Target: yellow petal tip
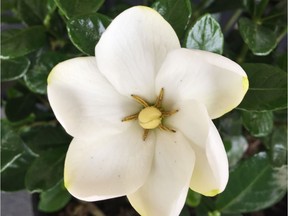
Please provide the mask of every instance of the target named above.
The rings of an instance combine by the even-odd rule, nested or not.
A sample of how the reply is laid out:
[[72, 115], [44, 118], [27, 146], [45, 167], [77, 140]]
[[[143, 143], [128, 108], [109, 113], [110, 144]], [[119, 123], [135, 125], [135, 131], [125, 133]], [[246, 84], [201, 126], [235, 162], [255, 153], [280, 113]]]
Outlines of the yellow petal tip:
[[53, 69], [49, 74], [47, 78], [47, 83], [48, 85], [51, 84], [52, 77], [53, 71]]
[[246, 92], [248, 90], [249, 86], [249, 81], [247, 75], [246, 77], [242, 77], [242, 82], [243, 90]]
[[203, 193], [203, 195], [211, 197], [216, 195], [222, 192], [218, 189], [213, 189], [215, 190], [211, 190], [207, 192]]

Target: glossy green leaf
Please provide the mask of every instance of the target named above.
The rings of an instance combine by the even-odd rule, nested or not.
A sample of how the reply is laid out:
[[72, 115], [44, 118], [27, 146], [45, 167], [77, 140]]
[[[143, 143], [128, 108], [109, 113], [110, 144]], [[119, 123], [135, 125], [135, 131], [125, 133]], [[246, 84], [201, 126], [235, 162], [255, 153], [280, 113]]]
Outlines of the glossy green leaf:
[[282, 126], [280, 127], [275, 127], [269, 141], [269, 154], [272, 164], [277, 167], [281, 167], [283, 165], [287, 163], [287, 128], [286, 126]]
[[273, 128], [273, 113], [270, 111], [259, 112], [257, 111], [243, 111], [242, 114], [242, 119], [244, 127], [248, 130], [251, 134], [252, 135], [256, 137], [262, 137], [266, 136], [272, 132]]
[[6, 59], [8, 60], [1, 59], [1, 81], [10, 81], [18, 79], [24, 76], [24, 75], [27, 71], [30, 65], [30, 61], [28, 58], [22, 57], [18, 57], [20, 58], [12, 59]]
[[25, 23], [29, 25], [39, 25], [43, 24], [45, 18], [50, 12], [54, 10], [54, 7], [51, 7], [51, 4], [54, 4], [54, 1], [48, 0], [21, 0], [17, 2], [17, 12], [18, 14]]
[[13, 130], [8, 122], [2, 120], [1, 123], [1, 149], [0, 147], [1, 153], [1, 172], [2, 172], [8, 167], [16, 160], [20, 157], [24, 150], [23, 142], [17, 133]]
[[188, 30], [184, 40], [184, 46], [187, 48], [204, 50], [217, 53], [222, 54], [223, 51], [224, 39], [219, 23], [209, 14], [207, 14], [198, 19], [197, 22], [189, 29]]
[[2, 173], [1, 171], [1, 190], [4, 191], [16, 191], [25, 189], [25, 177], [28, 169], [34, 160], [36, 158], [27, 152], [24, 152], [24, 153], [10, 164]]
[[181, 39], [184, 35], [185, 30], [189, 21], [190, 17], [192, 13], [191, 4], [189, 0], [157, 0], [153, 5], [152, 7], [162, 15], [171, 25], [177, 34], [179, 39], [181, 40]]
[[99, 14], [89, 14], [87, 15], [79, 16], [69, 20], [67, 23], [68, 34], [69, 34], [70, 39], [75, 46], [82, 52], [88, 55], [89, 55], [93, 56], [95, 51], [95, 47], [106, 27], [110, 24], [111, 20], [107, 17], [103, 15]]
[[225, 136], [223, 139], [223, 140], [227, 154], [230, 168], [231, 167], [237, 164], [238, 162], [243, 156], [248, 147], [248, 143], [244, 136], [238, 135], [240, 136]]
[[45, 30], [42, 26], [33, 26], [35, 27], [31, 27], [21, 30], [14, 34], [10, 34], [9, 37], [2, 38], [1, 43], [1, 58], [6, 59], [20, 57], [39, 49], [44, 45], [46, 41], [46, 37]]
[[224, 192], [217, 197], [216, 206], [219, 211], [229, 213], [241, 213], [257, 211], [268, 207], [279, 201], [286, 193], [286, 168], [276, 169], [270, 165], [268, 157], [266, 153], [262, 152], [241, 163], [241, 164], [231, 171], [228, 184]]
[[49, 150], [39, 155], [39, 156], [32, 164], [28, 170], [26, 175], [25, 182], [26, 187], [29, 191], [34, 192], [39, 192], [48, 190], [54, 186], [63, 178], [64, 162], [66, 152], [66, 148], [54, 148], [56, 149]]
[[287, 73], [276, 67], [270, 65], [264, 64], [256, 64], [248, 63], [242, 65], [243, 68], [247, 73], [249, 80], [249, 89], [243, 100], [238, 108], [246, 110], [262, 111], [275, 110], [285, 109], [287, 106]]
[[25, 74], [24, 79], [25, 82], [27, 86], [32, 92], [42, 94], [46, 94], [47, 90], [47, 78], [53, 67], [60, 62], [66, 60], [68, 56], [55, 52], [46, 52], [38, 58], [35, 65]]
[[64, 147], [68, 148], [70, 141], [71, 143], [71, 138], [64, 130], [64, 129], [58, 126], [57, 127], [53, 126], [45, 125], [47, 126], [37, 126], [32, 128], [28, 131], [22, 134], [21, 136], [25, 143], [34, 153], [39, 154], [40, 154], [48, 150], [59, 147]]
[[35, 97], [31, 94], [27, 94], [25, 95], [20, 97], [9, 99], [7, 101], [5, 108], [6, 115], [9, 120], [13, 122], [22, 120], [29, 116], [33, 111], [33, 107], [35, 106]]
[[241, 135], [242, 131], [242, 121], [240, 112], [238, 110], [234, 110], [234, 111], [228, 113], [219, 119], [219, 124], [218, 129], [221, 135], [230, 136], [237, 136]]
[[275, 48], [277, 44], [276, 37], [273, 31], [256, 23], [253, 22], [247, 18], [241, 18], [239, 21], [239, 30], [242, 37], [244, 41], [248, 46], [251, 51], [252, 51], [254, 55], [257, 55], [262, 56], [267, 55]]
[[41, 193], [40, 196], [40, 201], [38, 205], [38, 209], [45, 212], [53, 212], [57, 211], [61, 209], [70, 201], [71, 197], [71, 196], [64, 186], [63, 180], [62, 180], [50, 189]]
[[202, 195], [189, 189], [188, 194], [186, 200], [186, 204], [191, 207], [195, 207], [199, 205], [201, 201]]
[[56, 3], [59, 8], [65, 16], [69, 19], [74, 17], [80, 15], [97, 12], [104, 2], [104, 0], [55, 0]]

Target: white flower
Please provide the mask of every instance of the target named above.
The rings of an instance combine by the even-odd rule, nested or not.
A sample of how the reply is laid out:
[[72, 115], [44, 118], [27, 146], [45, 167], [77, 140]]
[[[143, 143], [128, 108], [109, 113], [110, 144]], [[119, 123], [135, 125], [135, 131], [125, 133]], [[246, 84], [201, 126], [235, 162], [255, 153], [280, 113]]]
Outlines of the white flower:
[[242, 68], [234, 62], [222, 56], [204, 51], [184, 49], [180, 47], [179, 41], [171, 26], [155, 11], [147, 7], [139, 6], [125, 11], [115, 18], [101, 38], [95, 49], [96, 57], [79, 57], [58, 64], [51, 72], [48, 79], [48, 97], [56, 117], [70, 135], [74, 137], [67, 154], [64, 173], [65, 186], [73, 196], [86, 201], [96, 201], [126, 195], [133, 206], [142, 216], [161, 216], [178, 215], [182, 209], [189, 188], [207, 196], [213, 196], [223, 191], [228, 181], [228, 164], [223, 144], [217, 130], [211, 120], [221, 116], [237, 106], [243, 98], [248, 88], [248, 79]]

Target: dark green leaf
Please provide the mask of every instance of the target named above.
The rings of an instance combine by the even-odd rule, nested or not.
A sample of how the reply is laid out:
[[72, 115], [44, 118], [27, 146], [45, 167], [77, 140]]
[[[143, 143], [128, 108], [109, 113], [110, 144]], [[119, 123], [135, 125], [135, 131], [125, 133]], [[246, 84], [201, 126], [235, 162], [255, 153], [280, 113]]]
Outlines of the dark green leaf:
[[201, 201], [202, 196], [200, 196], [202, 195], [198, 193], [193, 191], [190, 189], [189, 188], [188, 194], [186, 200], [186, 204], [191, 207], [195, 207], [199, 205]]
[[230, 10], [242, 9], [244, 7], [243, 2], [243, 0], [232, 0], [234, 1], [228, 0], [215, 0], [217, 1], [213, 1], [211, 5], [210, 5], [208, 10], [212, 13], [220, 12]]
[[22, 57], [18, 57], [20, 58], [13, 59], [9, 59], [5, 60], [1, 59], [1, 80], [4, 81], [9, 81], [18, 79], [22, 77], [27, 71], [30, 65], [30, 62], [28, 58]]
[[191, 4], [189, 0], [157, 0], [153, 5], [152, 7], [162, 15], [171, 25], [174, 29], [177, 34], [178, 37], [181, 41], [181, 39], [184, 35], [184, 33], [192, 13]]
[[39, 49], [45, 44], [46, 40], [45, 29], [41, 26], [33, 26], [35, 27], [30, 27], [22, 30], [18, 32], [15, 34], [10, 34], [10, 37], [1, 40], [1, 58], [5, 59], [18, 57], [23, 56], [36, 50]]
[[206, 14], [199, 19], [197, 21], [192, 28], [188, 29], [187, 33], [184, 40], [184, 46], [187, 48], [204, 50], [217, 53], [222, 54], [223, 50], [224, 37], [223, 36], [220, 25], [219, 24], [210, 14]]
[[17, 11], [19, 15], [24, 22], [29, 25], [39, 25], [43, 24], [45, 18], [53, 9], [54, 11], [54, 7], [51, 7], [52, 2], [54, 5], [54, 2], [50, 0], [19, 0], [17, 6]]
[[286, 164], [287, 160], [287, 127], [285, 126], [281, 126], [283, 127], [275, 127], [271, 136], [271, 138], [268, 145], [269, 145], [269, 154], [272, 164], [277, 167], [281, 167], [282, 165]]
[[238, 162], [242, 157], [245, 151], [247, 150], [248, 146], [247, 140], [243, 136], [239, 135], [240, 136], [225, 136], [223, 140], [227, 154], [230, 168], [231, 167], [237, 164]]
[[269, 163], [268, 157], [266, 153], [262, 152], [254, 156], [240, 164], [240, 165], [231, 171], [228, 184], [224, 192], [217, 197], [216, 206], [219, 211], [229, 213], [242, 213], [255, 211], [263, 209], [268, 207], [279, 201], [286, 193], [286, 167], [279, 169], [272, 168], [272, 167]]
[[231, 136], [237, 136], [241, 135], [242, 131], [242, 124], [240, 112], [237, 110], [235, 110], [231, 112], [226, 114], [221, 118], [219, 120], [219, 131], [222, 135]]
[[12, 129], [8, 122], [2, 120], [1, 123], [1, 172], [2, 172], [8, 167], [16, 160], [20, 157], [24, 150], [23, 142], [16, 132]]
[[242, 119], [244, 127], [248, 130], [251, 134], [252, 135], [256, 137], [262, 137], [266, 136], [272, 132], [273, 126], [273, 113], [270, 111], [259, 112], [257, 111], [243, 111], [242, 114]]
[[28, 170], [25, 180], [25, 184], [27, 189], [32, 192], [39, 191], [45, 191], [56, 185], [63, 177], [64, 164], [64, 160], [67, 148], [66, 147], [62, 148], [56, 148], [45, 152], [39, 155], [39, 156], [32, 164]]
[[8, 166], [1, 174], [1, 190], [6, 191], [16, 191], [20, 190], [25, 189], [25, 176], [28, 169], [32, 162], [34, 161], [35, 157], [30, 154], [26, 152], [25, 152]]
[[45, 52], [44, 54], [40, 56], [37, 60], [35, 65], [28, 71], [24, 77], [25, 82], [28, 88], [33, 92], [41, 94], [46, 94], [47, 90], [47, 79], [48, 75], [54, 66], [60, 62], [66, 60], [68, 56], [55, 52]]
[[71, 199], [71, 195], [69, 193], [65, 188], [63, 182], [63, 180], [62, 180], [52, 188], [48, 190], [41, 193], [40, 196], [40, 201], [38, 207], [39, 210], [46, 212], [54, 212], [59, 210], [65, 206], [70, 200]]
[[283, 53], [283, 54], [278, 56], [276, 60], [277, 66], [279, 66], [283, 71], [287, 71], [287, 57], [288, 59], [287, 53]]
[[190, 216], [189, 210], [185, 205], [182, 210], [183, 211], [181, 211], [179, 216]]
[[72, 19], [67, 22], [67, 27], [69, 36], [74, 45], [82, 52], [89, 55], [95, 55], [94, 52], [95, 46], [99, 40], [102, 34], [105, 30], [108, 25], [110, 24], [111, 20], [107, 17], [103, 15], [99, 14], [89, 14], [87, 15], [80, 16]]
[[264, 64], [251, 64], [249, 63], [241, 65], [247, 73], [249, 80], [249, 89], [242, 102], [239, 106], [240, 109], [249, 110], [259, 111], [278, 110], [283, 109], [287, 107], [287, 73], [276, 67], [270, 65]]
[[71, 141], [71, 137], [65, 132], [63, 128], [59, 127], [50, 126], [46, 125], [48, 126], [39, 126], [31, 128], [29, 131], [22, 134], [22, 138], [27, 146], [31, 149], [34, 153], [39, 154], [51, 149], [58, 147], [65, 147], [65, 145], [68, 149], [69, 144]]
[[35, 97], [31, 94], [27, 94], [27, 95], [20, 97], [9, 99], [8, 100], [5, 109], [6, 115], [9, 120], [13, 122], [22, 120], [29, 116], [33, 111], [33, 109], [35, 101]]
[[252, 51], [254, 55], [257, 55], [262, 56], [267, 55], [275, 48], [277, 44], [276, 37], [273, 31], [256, 23], [253, 22], [247, 18], [241, 18], [239, 21], [239, 30], [244, 41], [248, 46], [251, 51]]
[[257, 5], [256, 3], [255, 13], [255, 17], [257, 18], [260, 18], [264, 12], [268, 3], [269, 3], [269, 0], [259, 0], [261, 1], [256, 1]]
[[104, 2], [104, 0], [55, 0], [55, 1], [57, 5], [65, 16], [69, 19], [74, 17], [80, 15], [97, 12]]

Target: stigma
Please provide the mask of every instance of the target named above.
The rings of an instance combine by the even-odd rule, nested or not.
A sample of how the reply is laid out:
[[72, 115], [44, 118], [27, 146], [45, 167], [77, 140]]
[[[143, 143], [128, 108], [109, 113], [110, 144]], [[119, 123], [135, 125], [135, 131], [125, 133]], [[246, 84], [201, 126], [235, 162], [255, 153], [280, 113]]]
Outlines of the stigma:
[[160, 92], [154, 104], [152, 105], [151, 105], [145, 101], [142, 97], [135, 95], [132, 94], [131, 97], [143, 106], [142, 110], [135, 114], [131, 115], [128, 116], [122, 119], [122, 123], [123, 122], [134, 120], [138, 120], [139, 125], [144, 129], [144, 132], [142, 137], [144, 141], [147, 137], [150, 130], [158, 128], [165, 131], [176, 132], [174, 129], [168, 127], [163, 125], [162, 121], [163, 119], [172, 115], [178, 112], [178, 110], [169, 111], [165, 111], [162, 106], [162, 102], [164, 97], [164, 90], [165, 89], [161, 88]]

